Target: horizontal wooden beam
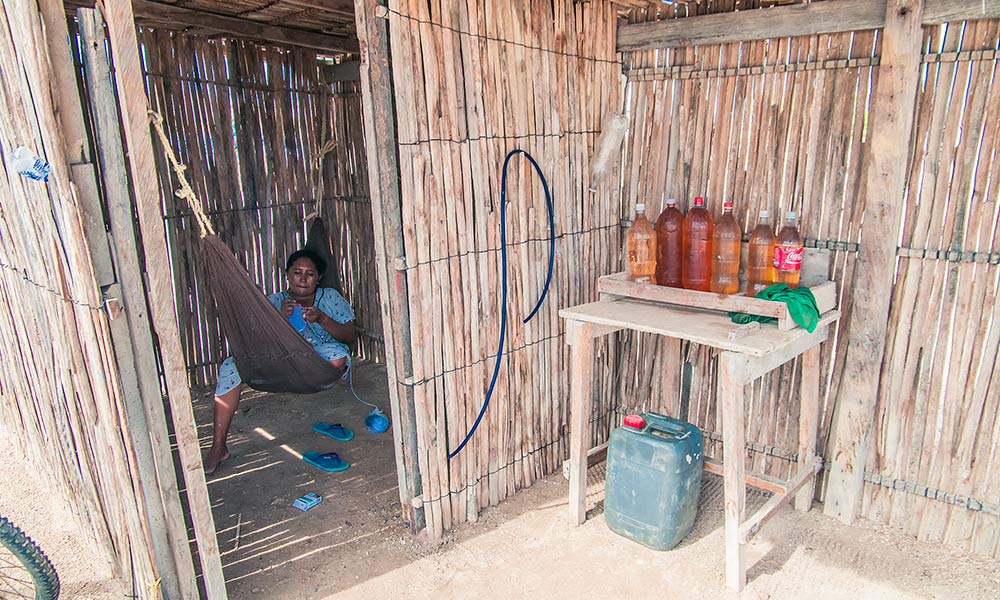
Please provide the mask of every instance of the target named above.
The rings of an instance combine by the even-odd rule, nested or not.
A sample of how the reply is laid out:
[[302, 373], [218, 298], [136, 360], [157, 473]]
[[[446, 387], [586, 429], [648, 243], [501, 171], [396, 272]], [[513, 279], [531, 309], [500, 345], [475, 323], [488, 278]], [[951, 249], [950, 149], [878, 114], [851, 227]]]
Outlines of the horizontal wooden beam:
[[[783, 495], [789, 492], [789, 487], [785, 482], [775, 478], [760, 474], [746, 473], [745, 478], [747, 484], [753, 487], [767, 491], [777, 495]], [[589, 450], [587, 454], [588, 469], [607, 460], [608, 443], [604, 443]], [[719, 476], [724, 476], [723, 463], [709, 456], [703, 456], [703, 470]], [[566, 460], [562, 467], [563, 476], [568, 480], [570, 471], [570, 461]]]
[[[617, 51], [670, 48], [800, 36], [877, 29], [885, 26], [885, 0], [829, 0], [822, 2], [714, 14], [644, 23], [618, 25]], [[947, 22], [1000, 17], [1000, 0], [926, 0], [922, 24], [929, 25]]]
[[775, 493], [757, 512], [739, 526], [739, 541], [744, 544], [754, 537], [763, 525], [769, 520], [787, 503], [794, 498], [797, 491], [814, 478], [822, 465], [822, 458], [814, 457], [812, 461], [802, 468], [798, 472], [788, 483], [786, 493]]
[[[787, 492], [786, 482], [780, 480], [766, 475], [746, 472], [744, 478], [746, 484], [756, 488], [765, 490], [777, 495], [781, 495]], [[708, 456], [703, 456], [703, 470], [721, 477], [725, 476], [723, 462]]]
[[294, 46], [300, 46], [333, 53], [358, 53], [359, 44], [357, 40], [310, 31], [268, 24], [242, 18], [212, 13], [146, 0], [131, 0], [138, 23], [147, 20], [154, 22], [168, 23], [231, 35], [238, 38], [247, 38]]

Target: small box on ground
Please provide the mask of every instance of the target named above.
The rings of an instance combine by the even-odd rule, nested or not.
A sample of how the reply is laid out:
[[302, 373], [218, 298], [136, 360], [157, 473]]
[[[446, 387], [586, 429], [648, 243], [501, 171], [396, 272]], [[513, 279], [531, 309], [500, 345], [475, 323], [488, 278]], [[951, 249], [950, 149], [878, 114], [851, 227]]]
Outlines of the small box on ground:
[[310, 492], [298, 498], [293, 502], [293, 506], [303, 511], [307, 511], [322, 502], [322, 497], [315, 493]]

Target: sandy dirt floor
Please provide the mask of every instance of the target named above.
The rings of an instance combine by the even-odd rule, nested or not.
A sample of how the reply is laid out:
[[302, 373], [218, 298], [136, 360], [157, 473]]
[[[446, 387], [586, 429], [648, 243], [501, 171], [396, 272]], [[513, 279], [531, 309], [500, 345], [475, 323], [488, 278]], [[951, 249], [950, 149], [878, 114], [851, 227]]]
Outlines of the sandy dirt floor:
[[[607, 530], [601, 510], [603, 466], [589, 472], [591, 517], [582, 527], [571, 526], [566, 511], [568, 483], [556, 473], [501, 505], [483, 512], [478, 523], [463, 525], [436, 543], [410, 534], [400, 519], [391, 435], [365, 432], [362, 421], [369, 409], [354, 400], [345, 384], [322, 394], [298, 397], [247, 393], [234, 423], [230, 459], [209, 482], [230, 599], [374, 599], [563, 598], [586, 599], [628, 598], [859, 599], [1000, 599], [1000, 562], [964, 554], [866, 523], [847, 528], [823, 516], [816, 506], [809, 514], [786, 509], [764, 527], [750, 549], [749, 589], [739, 597], [725, 589], [722, 577], [722, 488], [720, 479], [706, 474], [696, 528], [679, 547], [667, 553], [649, 550]], [[0, 488], [0, 511], [15, 516], [53, 556], [69, 598], [111, 599], [124, 597], [108, 577], [109, 567], [96, 562], [68, 512], [53, 520], [32, 508], [38, 494], [26, 472], [14, 476], [15, 486]], [[380, 365], [358, 365], [354, 385], [363, 399], [386, 404], [385, 372]], [[298, 455], [307, 450], [337, 451], [353, 465], [346, 472], [327, 474], [301, 461]], [[340, 443], [310, 430], [316, 420], [339, 422], [357, 432], [353, 441]], [[208, 394], [199, 394], [195, 407], [203, 442], [207, 448], [212, 408]], [[291, 507], [293, 499], [311, 490], [325, 496], [322, 504], [305, 513]], [[767, 495], [748, 490], [749, 511], [766, 501]], [[25, 468], [23, 461], [14, 460], [14, 472]]]
[[[90, 529], [80, 521], [60, 498], [48, 493], [33, 474], [34, 469], [24, 456], [15, 451], [9, 440], [0, 435], [0, 453], [2, 457], [3, 483], [0, 487], [0, 512], [35, 541], [55, 566], [61, 585], [61, 599], [120, 600], [126, 596], [124, 586], [112, 577], [112, 566], [98, 557], [94, 550], [94, 540], [86, 533]], [[0, 599], [5, 597], [0, 590]]]

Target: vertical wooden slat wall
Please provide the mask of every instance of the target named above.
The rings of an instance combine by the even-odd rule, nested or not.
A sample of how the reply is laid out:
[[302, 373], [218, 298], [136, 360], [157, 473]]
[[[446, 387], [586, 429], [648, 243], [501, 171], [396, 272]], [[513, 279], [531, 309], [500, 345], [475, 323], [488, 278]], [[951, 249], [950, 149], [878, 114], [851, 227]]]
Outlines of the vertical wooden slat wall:
[[[384, 349], [374, 262], [373, 241], [359, 94], [356, 81], [323, 84], [314, 52], [265, 46], [245, 41], [204, 38], [145, 28], [140, 32], [150, 105], [164, 117], [166, 131], [192, 185], [220, 235], [266, 294], [285, 288], [284, 261], [290, 253], [305, 244], [306, 216], [320, 212], [328, 229], [345, 296], [352, 303], [362, 332], [355, 357], [381, 362]], [[198, 231], [187, 204], [171, 195], [162, 199], [184, 348], [193, 386], [214, 385], [217, 367], [229, 353], [211, 298], [204, 285], [198, 248]], [[165, 191], [178, 187], [161, 154], [157, 156], [158, 173]]]
[[[139, 478], [119, 384], [108, 319], [88, 249], [78, 200], [52, 98], [50, 62], [36, 3], [4, 0], [0, 5], [0, 151], [0, 265], [0, 347], [4, 348], [0, 368], [0, 430], [38, 467], [38, 475], [92, 528], [89, 532], [102, 556], [133, 592], [146, 594], [157, 578], [142, 496], [135, 488]], [[17, 146], [25, 146], [49, 160], [53, 169], [48, 183], [30, 180], [13, 171], [7, 159]], [[40, 499], [39, 510], [47, 510], [50, 500]]]
[[[587, 192], [589, 158], [606, 112], [622, 108], [621, 67], [614, 48], [615, 7], [606, 1], [429, 2], [391, 0], [388, 13], [394, 93], [397, 112], [405, 261], [412, 343], [414, 394], [422, 504], [429, 532], [435, 537], [556, 469], [567, 456], [567, 347], [557, 309], [595, 299], [595, 278], [617, 270], [621, 234], [618, 184], [614, 175], [595, 193]], [[521, 324], [543, 289], [548, 255], [548, 220], [544, 192], [534, 172], [523, 156], [512, 159], [507, 182], [508, 328], [502, 364], [491, 403], [475, 435], [461, 453], [449, 460], [476, 418], [489, 385], [498, 346], [501, 311], [500, 169], [506, 154], [519, 147], [538, 160], [552, 191], [556, 236], [555, 272], [548, 298], [532, 321]], [[608, 373], [600, 372], [595, 401], [594, 439], [605, 438], [613, 401]], [[600, 359], [606, 365], [608, 346], [603, 346]]]
[[1000, 20], [983, 20], [926, 29], [922, 75], [914, 124], [915, 137], [889, 326], [871, 453], [867, 466], [862, 515], [903, 528], [925, 541], [938, 542], [1000, 558], [1000, 467], [996, 455], [1000, 444], [1000, 305], [997, 301], [1000, 254], [1000, 233], [997, 229], [1000, 200], [1000, 120], [1000, 81], [996, 80], [1000, 59]]
[[[1000, 441], [1000, 395], [994, 375], [998, 357], [998, 197], [997, 120], [988, 116], [1000, 110], [1000, 86], [996, 82], [1000, 22], [988, 20], [926, 27], [921, 85], [914, 119], [915, 135], [886, 350], [861, 515], [902, 528], [924, 539], [1000, 557], [1000, 476], [994, 455]], [[762, 208], [779, 217], [787, 210], [797, 210], [807, 245], [832, 249], [831, 278], [851, 282], [865, 202], [857, 195], [866, 153], [866, 133], [879, 124], [868, 121], [869, 96], [877, 91], [879, 44], [875, 30], [630, 53], [625, 57], [631, 127], [626, 146], [623, 216], [630, 217], [636, 199], [644, 199], [652, 219], [671, 196], [685, 209], [695, 195], [704, 195], [711, 211], [719, 213], [723, 199], [733, 199], [746, 238]], [[686, 417], [705, 430], [712, 452], [721, 453], [721, 424], [714, 395], [715, 359], [706, 348], [686, 344], [682, 366], [663, 365], [663, 352], [652, 336], [622, 335], [619, 352], [639, 360], [621, 360], [619, 413], [661, 405], [654, 371], [679, 367], [684, 377]], [[747, 397], [748, 468], [785, 477], [790, 473], [797, 437], [797, 361], [752, 384]], [[828, 437], [851, 314], [849, 290], [839, 290], [844, 318], [823, 353], [821, 440]], [[733, 0], [659, 9], [661, 18], [734, 10]], [[652, 13], [631, 15], [634, 22], [655, 19]]]

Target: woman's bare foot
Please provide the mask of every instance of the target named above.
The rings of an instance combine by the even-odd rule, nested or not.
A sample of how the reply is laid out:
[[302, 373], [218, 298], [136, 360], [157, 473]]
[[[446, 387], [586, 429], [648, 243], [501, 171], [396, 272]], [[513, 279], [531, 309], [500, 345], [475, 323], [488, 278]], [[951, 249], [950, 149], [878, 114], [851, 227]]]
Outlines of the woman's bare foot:
[[219, 449], [213, 446], [206, 457], [204, 463], [204, 470], [207, 475], [211, 475], [214, 474], [221, 464], [230, 457], [228, 450], [224, 445]]

